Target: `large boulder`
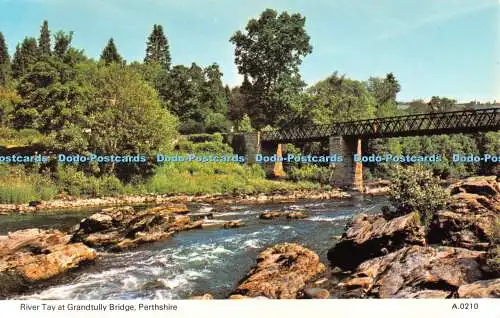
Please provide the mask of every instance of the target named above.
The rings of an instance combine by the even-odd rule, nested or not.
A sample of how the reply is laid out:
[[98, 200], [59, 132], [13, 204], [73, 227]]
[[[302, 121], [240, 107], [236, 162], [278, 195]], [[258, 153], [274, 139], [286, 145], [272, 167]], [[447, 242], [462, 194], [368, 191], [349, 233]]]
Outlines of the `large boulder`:
[[410, 246], [384, 256], [365, 261], [357, 267], [353, 274], [339, 284], [336, 292], [346, 294], [351, 293], [360, 297], [391, 298], [447, 298], [455, 294], [460, 287], [483, 279], [484, 275], [481, 269], [481, 257], [484, 252], [474, 251], [460, 248], [444, 247], [437, 248], [417, 246]]
[[318, 274], [325, 270], [325, 266], [321, 263], [317, 254], [297, 244], [285, 243], [276, 245], [261, 252], [258, 257], [256, 266], [252, 268], [245, 278], [232, 294], [250, 297], [264, 296], [273, 299], [293, 299], [297, 297], [297, 293], [304, 287], [306, 282]]
[[338, 243], [333, 248], [328, 251], [328, 258], [332, 266], [336, 266], [344, 270], [351, 270], [365, 260], [383, 255], [409, 245], [423, 245], [426, 243], [425, 238], [425, 230], [420, 224], [420, 218], [415, 212], [389, 220], [387, 220], [380, 215], [373, 215], [361, 214], [356, 217], [347, 225], [347, 229]]
[[481, 195], [488, 197], [494, 197], [500, 195], [500, 187], [497, 181], [497, 176], [486, 176], [488, 177], [480, 176], [477, 177], [472, 177], [465, 179], [453, 184], [449, 187], [452, 195], [460, 193], [469, 193]]
[[458, 182], [450, 186], [451, 197], [451, 201], [445, 210], [438, 212], [430, 225], [428, 236], [429, 243], [442, 245], [462, 247], [477, 250], [484, 250], [488, 248], [490, 242], [494, 241], [498, 236], [498, 227], [500, 223], [500, 188], [495, 177], [473, 177]]
[[82, 220], [73, 233], [71, 240], [73, 242], [82, 242], [91, 247], [104, 247], [114, 251], [118, 251], [136, 246], [142, 244], [166, 239], [176, 232], [201, 227], [202, 221], [193, 222], [188, 216], [182, 215], [187, 208], [183, 205], [168, 204], [139, 211], [135, 211], [132, 207], [117, 207], [104, 209]]
[[28, 289], [33, 285], [45, 282], [81, 265], [94, 260], [97, 256], [94, 250], [81, 243], [68, 244], [69, 236], [59, 231], [34, 229], [29, 229], [10, 233], [0, 244], [0, 250], [2, 253], [0, 256], [0, 297], [6, 297], [14, 293], [22, 292]]
[[30, 229], [20, 230], [9, 234], [0, 240], [0, 257], [17, 252], [19, 250], [23, 250], [37, 252], [58, 244], [67, 244], [71, 236], [56, 230], [43, 230], [34, 228]]
[[500, 278], [496, 279], [478, 281], [473, 283], [460, 286], [458, 290], [458, 298], [500, 298]]
[[448, 210], [438, 212], [429, 226], [428, 238], [429, 244], [435, 244], [460, 247], [478, 250], [486, 250], [493, 239], [494, 241], [496, 234], [496, 228], [499, 217], [496, 213], [490, 211], [479, 214], [465, 213], [458, 213]]

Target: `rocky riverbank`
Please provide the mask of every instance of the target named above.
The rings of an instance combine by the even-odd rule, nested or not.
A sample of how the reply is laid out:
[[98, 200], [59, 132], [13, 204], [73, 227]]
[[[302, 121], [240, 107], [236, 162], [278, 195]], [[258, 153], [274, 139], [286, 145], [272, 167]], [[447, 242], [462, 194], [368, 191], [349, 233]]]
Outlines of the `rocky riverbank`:
[[81, 265], [95, 260], [97, 256], [96, 251], [81, 243], [70, 243], [71, 235], [53, 230], [27, 229], [11, 233], [7, 236], [0, 237], [0, 298], [5, 298], [15, 293], [24, 292], [37, 285], [55, 278], [68, 271], [77, 268]]
[[257, 204], [280, 203], [289, 203], [304, 199], [313, 200], [322, 200], [341, 199], [350, 198], [349, 194], [338, 189], [334, 189], [330, 191], [316, 190], [304, 190], [288, 192], [278, 192], [247, 195], [240, 194], [236, 195], [228, 194], [194, 195], [176, 195], [172, 196], [166, 195], [121, 196], [117, 197], [89, 198], [88, 199], [67, 197], [55, 200], [30, 202], [29, 204], [0, 204], [0, 215], [4, 215], [14, 213], [35, 213], [40, 211], [61, 210], [80, 208], [103, 207], [130, 205], [156, 205], [172, 203], [202, 203], [220, 206], [226, 206], [234, 204]]
[[[6, 236], [0, 236], [0, 299], [27, 291], [43, 284], [50, 285], [54, 279], [59, 277], [71, 270], [76, 269], [95, 260], [99, 255], [98, 251], [108, 251], [117, 252], [143, 244], [167, 239], [177, 232], [198, 228], [202, 228], [203, 221], [191, 216], [186, 205], [169, 203], [156, 207], [137, 211], [130, 206], [107, 208], [84, 219], [67, 233], [56, 230], [27, 229], [10, 233]], [[237, 222], [223, 224], [228, 227], [243, 226]]]
[[413, 213], [388, 220], [382, 215], [369, 216], [361, 214], [352, 220], [339, 243], [329, 250], [328, 257], [331, 263], [331, 271], [324, 283], [334, 297], [349, 298], [445, 298], [500, 297], [500, 276], [498, 252], [500, 219], [500, 187], [495, 177], [475, 177], [461, 181], [450, 186], [451, 201], [445, 209], [437, 213], [427, 230], [419, 224], [417, 215]]
[[[326, 271], [315, 253], [297, 244], [280, 244], [266, 250], [259, 255], [257, 262], [229, 298], [254, 298], [258, 297], [275, 298], [443, 298], [500, 297], [500, 260], [499, 256], [500, 224], [500, 187], [495, 177], [475, 177], [460, 181], [450, 186], [451, 201], [445, 209], [437, 213], [428, 228], [424, 228], [417, 212], [391, 218], [388, 214], [359, 214], [346, 226], [346, 230], [338, 243], [327, 252], [330, 266]], [[279, 212], [270, 212], [260, 217], [268, 219], [282, 216]]]

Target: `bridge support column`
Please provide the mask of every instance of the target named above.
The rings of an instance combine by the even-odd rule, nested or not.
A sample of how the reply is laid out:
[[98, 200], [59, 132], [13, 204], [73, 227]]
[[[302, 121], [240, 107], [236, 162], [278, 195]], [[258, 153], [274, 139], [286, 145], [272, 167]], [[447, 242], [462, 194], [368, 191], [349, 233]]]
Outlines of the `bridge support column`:
[[241, 133], [239, 134], [235, 134], [232, 139], [231, 145], [235, 153], [245, 156], [247, 164], [255, 164], [255, 155], [261, 151], [260, 146], [260, 133]]
[[334, 170], [332, 184], [351, 190], [363, 191], [363, 167], [361, 162], [355, 163], [353, 158], [354, 154], [361, 156], [362, 150], [362, 140], [358, 138], [348, 138], [339, 136], [329, 137], [329, 154], [337, 154], [343, 157], [343, 161], [334, 164]]

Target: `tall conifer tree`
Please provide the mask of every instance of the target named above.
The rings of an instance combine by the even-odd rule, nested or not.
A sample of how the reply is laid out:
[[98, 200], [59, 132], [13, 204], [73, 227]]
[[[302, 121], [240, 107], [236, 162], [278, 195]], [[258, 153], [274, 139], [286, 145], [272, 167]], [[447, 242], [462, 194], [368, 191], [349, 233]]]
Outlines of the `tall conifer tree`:
[[100, 59], [107, 65], [114, 63], [122, 63], [123, 59], [118, 52], [118, 51], [114, 42], [113, 38], [110, 38], [106, 46], [103, 50]]
[[48, 26], [48, 21], [44, 19], [40, 32], [40, 36], [38, 40], [38, 46], [41, 54], [44, 55], [42, 54], [50, 55], [51, 53], [51, 47], [50, 32]]
[[26, 37], [23, 41], [21, 45], [18, 44], [13, 58], [12, 67], [13, 76], [16, 78], [23, 76], [28, 70], [29, 66], [33, 64], [37, 61], [38, 55], [38, 51], [37, 42], [35, 38], [31, 37]]
[[162, 65], [165, 69], [169, 69], [171, 64], [171, 58], [169, 50], [169, 44], [167, 39], [164, 33], [162, 25], [158, 25], [154, 24], [152, 32], [148, 38], [146, 52], [146, 56], [144, 60], [147, 63], [158, 63]]
[[10, 59], [6, 42], [2, 32], [0, 32], [0, 86], [2, 85], [6, 85], [8, 81], [10, 76], [10, 72], [11, 68]]

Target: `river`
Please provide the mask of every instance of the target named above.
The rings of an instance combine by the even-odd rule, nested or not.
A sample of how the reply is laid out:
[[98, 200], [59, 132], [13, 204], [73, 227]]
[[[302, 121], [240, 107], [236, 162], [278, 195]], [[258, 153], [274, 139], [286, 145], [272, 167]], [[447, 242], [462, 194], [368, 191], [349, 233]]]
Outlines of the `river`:
[[[183, 299], [209, 292], [217, 298], [223, 298], [236, 287], [238, 282], [255, 263], [258, 253], [267, 247], [284, 242], [298, 243], [316, 252], [326, 264], [327, 250], [335, 244], [336, 238], [342, 234], [346, 223], [351, 216], [360, 212], [377, 212], [387, 201], [383, 198], [367, 198], [363, 200], [322, 201], [304, 201], [297, 203], [268, 205], [240, 206], [232, 206], [230, 211], [222, 212], [214, 212], [214, 222], [232, 220], [241, 220], [246, 226], [233, 229], [225, 229], [218, 227], [181, 232], [165, 241], [144, 245], [131, 251], [114, 254], [105, 252], [96, 262], [72, 273], [59, 280], [57, 285], [46, 287], [18, 297], [26, 299]], [[82, 218], [96, 210], [79, 210], [53, 213], [27, 215], [0, 216], [0, 235], [19, 229], [33, 227], [68, 229]], [[288, 210], [299, 209], [308, 211], [309, 217], [302, 220], [290, 220], [284, 219], [262, 220], [257, 217], [263, 210], [278, 210], [284, 208]]]

